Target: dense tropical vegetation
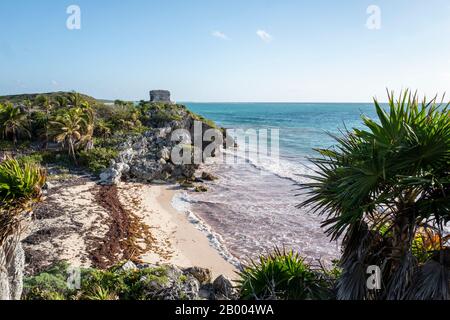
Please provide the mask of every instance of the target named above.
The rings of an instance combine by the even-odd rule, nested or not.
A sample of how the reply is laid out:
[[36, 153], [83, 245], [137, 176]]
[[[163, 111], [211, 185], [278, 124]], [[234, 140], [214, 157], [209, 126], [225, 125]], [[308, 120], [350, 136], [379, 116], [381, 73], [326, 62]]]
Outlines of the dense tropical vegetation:
[[[389, 93], [389, 103], [386, 111], [375, 99], [375, 106], [378, 116], [376, 121], [363, 116], [365, 129], [349, 131], [342, 137], [336, 136], [337, 145], [334, 149], [318, 150], [321, 156], [313, 159], [316, 175], [308, 177], [313, 181], [302, 186], [310, 197], [299, 206], [313, 209], [327, 218], [323, 224], [332, 239], [343, 238], [343, 253], [339, 264], [343, 271], [337, 285], [337, 299], [450, 299], [449, 277], [450, 267], [450, 256], [449, 237], [444, 228], [450, 219], [450, 112], [448, 106], [438, 103], [436, 99], [419, 101], [417, 95], [406, 91], [396, 100], [393, 93]], [[382, 290], [372, 292], [366, 287], [367, 267], [373, 265], [381, 268]]]
[[148, 123], [149, 119], [146, 113], [151, 107], [164, 108], [156, 105], [152, 106], [145, 102], [136, 105], [132, 102], [116, 101], [112, 104], [107, 104], [88, 96], [73, 92], [69, 93], [61, 92], [37, 95], [28, 95], [0, 97], [0, 155], [5, 154], [15, 155], [22, 159], [44, 164], [53, 163], [61, 163], [65, 165], [82, 167], [97, 173], [109, 166], [109, 161], [118, 155], [113, 147], [124, 140], [127, 135], [141, 133], [148, 128], [142, 123]]

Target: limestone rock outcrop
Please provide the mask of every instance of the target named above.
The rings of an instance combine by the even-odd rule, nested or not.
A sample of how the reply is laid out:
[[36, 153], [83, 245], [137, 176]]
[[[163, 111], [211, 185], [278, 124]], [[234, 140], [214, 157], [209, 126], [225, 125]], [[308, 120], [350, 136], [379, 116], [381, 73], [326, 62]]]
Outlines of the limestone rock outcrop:
[[20, 300], [23, 288], [23, 276], [25, 265], [25, 255], [20, 241], [14, 236], [9, 236], [0, 246], [0, 300]]
[[[148, 110], [149, 127], [153, 128], [141, 135], [129, 137], [126, 142], [119, 146], [119, 155], [109, 168], [100, 175], [102, 184], [117, 184], [123, 179], [143, 182], [162, 181], [174, 181], [182, 179], [193, 179], [200, 164], [197, 160], [203, 161], [203, 151], [211, 142], [201, 141], [198, 148], [194, 143], [196, 131], [205, 132], [209, 129], [214, 129], [223, 141], [225, 136], [223, 128], [219, 128], [190, 112], [186, 107], [178, 105], [155, 104]], [[190, 161], [181, 163], [173, 159], [173, 154], [180, 156], [187, 154]], [[213, 152], [212, 156], [217, 155]]]

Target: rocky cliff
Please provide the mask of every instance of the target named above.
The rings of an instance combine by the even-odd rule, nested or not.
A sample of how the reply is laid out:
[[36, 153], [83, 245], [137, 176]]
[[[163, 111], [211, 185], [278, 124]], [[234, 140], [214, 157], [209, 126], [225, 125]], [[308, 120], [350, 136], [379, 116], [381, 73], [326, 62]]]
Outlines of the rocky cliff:
[[[22, 235], [21, 231], [22, 227], [12, 228], [16, 230], [6, 237], [0, 240], [0, 300], [20, 300], [22, 294], [23, 284], [23, 277], [25, 265], [25, 254], [20, 240]], [[24, 224], [26, 220], [24, 220], [16, 223]]]
[[[203, 151], [211, 142], [200, 140], [200, 144], [194, 144], [197, 131], [203, 133], [210, 129], [214, 129], [221, 138], [217, 145], [222, 144], [226, 137], [224, 129], [218, 127], [213, 123], [191, 112], [184, 106], [170, 104], [150, 103], [147, 110], [148, 120], [147, 125], [152, 128], [141, 135], [129, 137], [126, 142], [119, 146], [119, 155], [110, 168], [100, 175], [103, 184], [117, 184], [122, 179], [149, 182], [157, 180], [172, 181], [183, 179], [192, 179], [203, 158]], [[189, 154], [190, 161], [181, 164], [173, 158], [175, 146], [182, 153]], [[215, 156], [215, 150], [211, 156]]]

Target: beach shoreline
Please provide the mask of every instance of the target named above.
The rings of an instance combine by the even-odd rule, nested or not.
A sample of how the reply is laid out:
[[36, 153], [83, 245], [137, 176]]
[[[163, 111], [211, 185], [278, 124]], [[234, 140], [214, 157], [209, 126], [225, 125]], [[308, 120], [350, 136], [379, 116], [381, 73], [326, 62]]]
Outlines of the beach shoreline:
[[220, 275], [224, 275], [231, 279], [235, 279], [237, 270], [233, 265], [225, 260], [216, 249], [212, 247], [207, 236], [192, 223], [189, 220], [186, 214], [177, 210], [172, 204], [172, 200], [179, 190], [175, 185], [167, 185], [127, 183], [123, 183], [119, 186], [120, 194], [125, 197], [134, 194], [139, 194], [139, 198], [141, 199], [139, 215], [144, 223], [150, 226], [152, 235], [155, 237], [156, 245], [159, 249], [150, 251], [143, 255], [141, 258], [143, 262], [153, 264], [172, 264], [183, 268], [196, 267], [200, 267], [210, 269], [214, 278]]
[[172, 265], [182, 268], [200, 267], [210, 269], [214, 278], [223, 275], [231, 279], [237, 279], [236, 268], [222, 257], [219, 251], [210, 244], [208, 237], [191, 222], [186, 214], [173, 208], [172, 199], [180, 189], [175, 185], [164, 185], [122, 182], [114, 189], [117, 199], [98, 199], [106, 187], [100, 186], [94, 181], [85, 177], [72, 176], [70, 186], [66, 180], [50, 182], [45, 200], [35, 209], [35, 218], [28, 231], [23, 242], [26, 254], [28, 258], [27, 273], [32, 274], [42, 271], [57, 262], [64, 261], [73, 267], [90, 268], [107, 263], [111, 265], [127, 259], [117, 244], [126, 239], [110, 237], [117, 225], [122, 225], [125, 221], [113, 221], [115, 217], [112, 208], [121, 207], [122, 213], [121, 220], [129, 218], [133, 219], [147, 232], [140, 232], [130, 237], [136, 237], [135, 244], [142, 249], [134, 258], [146, 264], [155, 265]]

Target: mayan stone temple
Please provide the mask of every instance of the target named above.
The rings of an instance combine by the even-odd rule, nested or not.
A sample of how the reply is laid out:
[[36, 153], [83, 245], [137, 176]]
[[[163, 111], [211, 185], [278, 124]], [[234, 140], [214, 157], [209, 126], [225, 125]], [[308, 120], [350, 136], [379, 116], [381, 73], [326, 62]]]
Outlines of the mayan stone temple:
[[155, 102], [172, 103], [171, 99], [171, 95], [170, 91], [164, 90], [153, 90], [151, 91], [150, 92], [150, 102]]

